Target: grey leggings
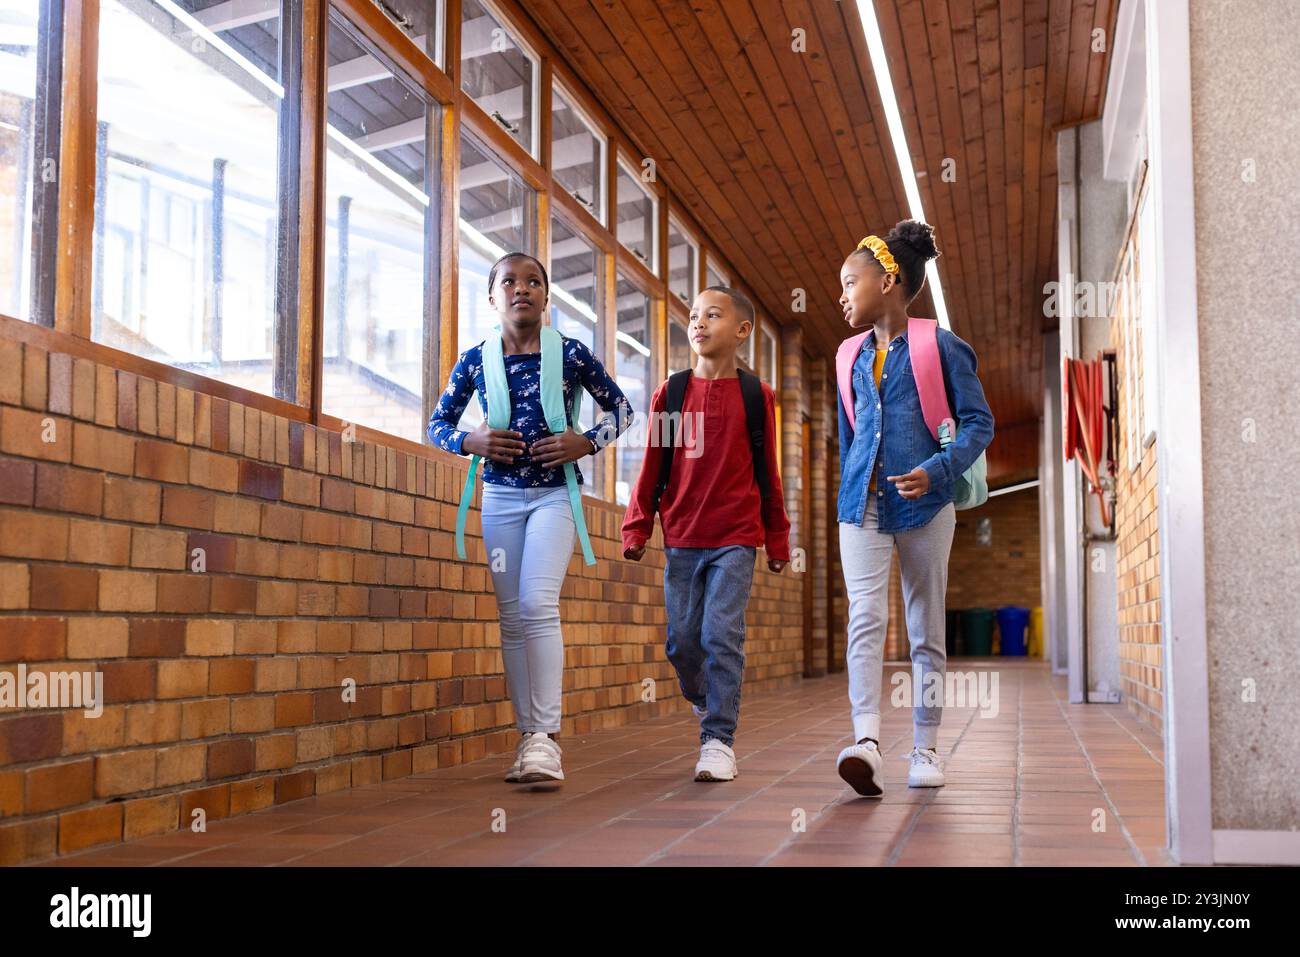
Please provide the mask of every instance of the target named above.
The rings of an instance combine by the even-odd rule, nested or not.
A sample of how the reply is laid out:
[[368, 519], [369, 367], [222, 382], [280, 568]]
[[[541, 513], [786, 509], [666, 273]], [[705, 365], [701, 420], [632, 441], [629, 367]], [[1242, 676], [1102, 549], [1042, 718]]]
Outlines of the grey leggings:
[[[949, 555], [955, 527], [955, 508], [951, 503], [939, 511], [926, 526], [904, 532], [883, 533], [878, 530], [875, 497], [870, 495], [863, 525], [839, 523], [841, 559], [849, 603], [849, 615], [846, 659], [855, 740], [869, 737], [879, 741], [884, 644], [889, 614], [888, 584], [893, 550], [897, 545], [914, 681], [909, 692], [926, 687], [927, 675], [937, 672], [941, 691], [946, 659], [945, 630], [945, 601]], [[913, 706], [914, 742], [916, 747], [935, 748], [943, 705], [925, 707], [920, 699]]]
[[564, 654], [558, 598], [574, 547], [576, 529], [566, 487], [518, 488], [485, 483], [483, 495], [483, 535], [499, 611], [503, 666], [518, 729], [522, 732], [559, 732]]

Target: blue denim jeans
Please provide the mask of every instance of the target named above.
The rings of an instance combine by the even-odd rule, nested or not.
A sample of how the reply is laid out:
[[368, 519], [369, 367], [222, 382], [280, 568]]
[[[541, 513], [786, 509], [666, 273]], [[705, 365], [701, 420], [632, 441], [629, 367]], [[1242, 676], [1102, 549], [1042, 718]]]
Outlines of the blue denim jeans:
[[753, 546], [726, 546], [718, 548], [667, 547], [664, 582], [668, 627], [666, 655], [676, 671], [683, 695], [693, 704], [707, 710], [700, 732], [701, 743], [713, 738], [729, 746], [733, 745], [739, 716], [740, 696], [744, 665], [745, 613], [752, 584], [756, 550]]

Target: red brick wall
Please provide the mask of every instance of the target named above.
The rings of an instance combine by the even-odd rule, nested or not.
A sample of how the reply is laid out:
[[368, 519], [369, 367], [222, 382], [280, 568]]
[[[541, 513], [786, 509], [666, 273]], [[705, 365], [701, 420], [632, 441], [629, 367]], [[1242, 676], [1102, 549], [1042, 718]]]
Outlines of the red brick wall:
[[[0, 711], [0, 863], [27, 861], [189, 825], [196, 807], [213, 820], [312, 795], [468, 761], [513, 747], [512, 712], [505, 694], [495, 614], [475, 512], [470, 519], [469, 563], [453, 560], [455, 504], [465, 473], [461, 461], [434, 451], [424, 455], [358, 441], [222, 399], [0, 337], [0, 670], [98, 670], [104, 674], [106, 710], [94, 720], [75, 710]], [[575, 555], [563, 592], [566, 651], [563, 735], [576, 735], [685, 707], [663, 655], [662, 552], [653, 549], [641, 565], [619, 558], [620, 510], [588, 500], [587, 515], [599, 564], [590, 570]], [[751, 691], [795, 681], [802, 670], [800, 580], [768, 573], [760, 561], [749, 616], [746, 687]], [[207, 572], [190, 571], [194, 548], [206, 550]], [[340, 685], [355, 678], [356, 703], [344, 703]], [[647, 678], [658, 700], [642, 701]], [[52, 424], [54, 442], [40, 439]]]
[[[1142, 403], [1143, 389], [1141, 338], [1134, 322], [1125, 323], [1116, 318], [1112, 323], [1111, 339], [1117, 354], [1117, 389], [1120, 399], [1117, 424], [1116, 527], [1116, 564], [1121, 695], [1129, 712], [1159, 732], [1163, 727], [1163, 669], [1158, 508], [1157, 503], [1157, 441], [1143, 450], [1136, 470], [1129, 467], [1129, 417], [1134, 411], [1127, 407], [1127, 376], [1135, 376], [1135, 403]], [[1129, 369], [1124, 334], [1137, 336], [1133, 346], [1137, 368]]]
[[[1032, 609], [1041, 604], [1039, 507], [1037, 487], [994, 496], [980, 508], [958, 511], [949, 569], [947, 607], [957, 609], [976, 607], [996, 608], [1009, 605]], [[977, 522], [988, 517], [992, 527], [991, 546], [978, 546], [976, 536]]]

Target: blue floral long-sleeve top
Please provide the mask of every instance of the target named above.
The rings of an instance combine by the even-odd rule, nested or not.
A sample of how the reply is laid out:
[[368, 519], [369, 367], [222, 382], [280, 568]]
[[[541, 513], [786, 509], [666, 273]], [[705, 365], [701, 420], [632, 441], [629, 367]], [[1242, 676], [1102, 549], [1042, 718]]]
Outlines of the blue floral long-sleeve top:
[[[631, 404], [596, 356], [581, 341], [563, 336], [564, 395], [566, 411], [572, 408], [574, 389], [580, 386], [591, 395], [606, 414], [583, 434], [601, 450], [632, 424], [634, 414]], [[487, 417], [486, 392], [482, 358], [482, 342], [464, 352], [456, 363], [447, 386], [434, 409], [427, 429], [431, 441], [444, 450], [460, 456], [467, 432], [457, 427], [472, 394], [477, 391], [482, 412]], [[510, 429], [521, 433], [526, 446], [550, 435], [541, 404], [541, 353], [505, 355], [504, 364], [512, 402]], [[565, 485], [564, 467], [547, 468], [533, 464], [527, 448], [511, 465], [484, 459], [484, 482], [516, 487], [544, 487]], [[583, 481], [581, 471], [575, 467], [579, 484]]]

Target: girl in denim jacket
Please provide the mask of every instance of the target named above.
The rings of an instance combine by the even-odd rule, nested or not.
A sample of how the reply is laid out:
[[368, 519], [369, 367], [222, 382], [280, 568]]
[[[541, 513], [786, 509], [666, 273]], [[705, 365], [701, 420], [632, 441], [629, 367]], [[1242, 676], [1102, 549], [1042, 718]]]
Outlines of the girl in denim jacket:
[[884, 237], [868, 236], [841, 265], [841, 305], [849, 328], [868, 331], [852, 361], [853, 424], [844, 407], [844, 394], [839, 404], [841, 483], [837, 504], [841, 555], [849, 603], [847, 662], [855, 743], [839, 754], [838, 773], [860, 794], [879, 797], [884, 791], [879, 745], [883, 651], [888, 621], [888, 584], [893, 550], [898, 550], [913, 673], [914, 746], [910, 754], [909, 787], [940, 787], [945, 782], [937, 751], [945, 665], [945, 598], [948, 562], [955, 525], [953, 485], [992, 441], [994, 422], [976, 372], [976, 357], [970, 346], [947, 329], [937, 329], [937, 343], [948, 403], [958, 424], [956, 440], [942, 449], [925, 422], [908, 352], [908, 307], [924, 285], [926, 263], [938, 255], [930, 225], [905, 219]]

